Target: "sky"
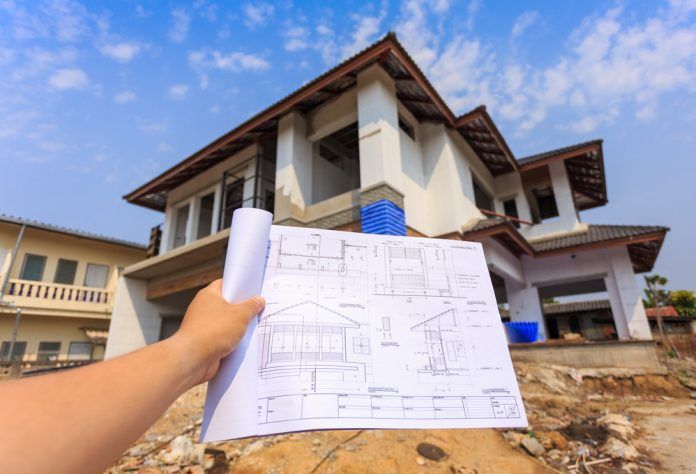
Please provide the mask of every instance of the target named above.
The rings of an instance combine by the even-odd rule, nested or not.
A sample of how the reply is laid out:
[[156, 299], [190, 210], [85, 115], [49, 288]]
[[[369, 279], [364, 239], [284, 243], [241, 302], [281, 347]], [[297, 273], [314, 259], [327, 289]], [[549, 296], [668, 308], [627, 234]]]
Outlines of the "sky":
[[581, 212], [581, 219], [588, 223], [658, 225], [671, 227], [654, 270], [670, 279], [669, 288], [696, 289], [696, 254], [691, 235], [696, 235], [696, 0], [644, 1], [523, 2], [474, 0], [299, 2], [126, 1], [84, 2], [57, 0], [23, 2], [0, 0], [0, 212], [145, 243], [151, 227], [162, 222], [164, 215], [125, 202], [121, 197], [390, 31], [394, 32], [457, 115], [484, 103], [517, 157], [602, 137], [609, 202], [605, 207]]

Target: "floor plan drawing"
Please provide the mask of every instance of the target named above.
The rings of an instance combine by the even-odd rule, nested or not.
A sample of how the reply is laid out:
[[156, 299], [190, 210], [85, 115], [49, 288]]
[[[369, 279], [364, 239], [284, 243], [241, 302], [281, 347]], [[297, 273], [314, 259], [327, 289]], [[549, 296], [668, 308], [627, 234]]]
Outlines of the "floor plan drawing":
[[345, 384], [366, 382], [371, 375], [370, 338], [359, 322], [323, 305], [307, 300], [260, 317], [258, 328], [259, 345], [260, 349], [259, 373], [262, 378], [269, 381], [290, 378], [307, 382], [309, 389], [313, 391], [339, 382]]
[[418, 359], [417, 368], [419, 380], [432, 382], [445, 381], [450, 377], [457, 377], [459, 382], [469, 382], [470, 373], [466, 353], [465, 344], [457, 315], [457, 310], [453, 308], [434, 315], [411, 327], [411, 331], [422, 334], [423, 349], [415, 353]]

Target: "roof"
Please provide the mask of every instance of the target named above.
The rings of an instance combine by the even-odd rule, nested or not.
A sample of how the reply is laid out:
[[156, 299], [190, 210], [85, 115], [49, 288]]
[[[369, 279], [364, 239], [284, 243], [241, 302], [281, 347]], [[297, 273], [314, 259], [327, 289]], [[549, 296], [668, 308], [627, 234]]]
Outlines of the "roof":
[[583, 312], [601, 310], [611, 309], [610, 301], [606, 299], [600, 300], [591, 300], [563, 303], [552, 303], [543, 305], [543, 313], [547, 315], [562, 314], [566, 313]]
[[586, 232], [574, 233], [532, 242], [527, 241], [511, 223], [505, 219], [496, 217], [479, 221], [476, 225], [462, 233], [461, 237], [470, 240], [479, 240], [485, 238], [494, 238], [519, 257], [522, 253], [536, 257], [545, 256], [619, 245], [626, 245], [635, 271], [639, 273], [650, 271], [653, 266], [669, 228], [661, 226], [603, 225], [589, 224]]
[[19, 225], [25, 225], [32, 228], [83, 238], [136, 249], [141, 250], [145, 250], [146, 246], [136, 242], [119, 239], [106, 236], [69, 228], [27, 219], [1, 214], [0, 215], [0, 222], [2, 222]]
[[446, 124], [459, 131], [494, 176], [516, 170], [518, 164], [491, 118], [482, 106], [457, 118], [397, 39], [395, 33], [389, 33], [385, 37], [316, 78], [294, 92], [265, 109], [124, 197], [127, 201], [157, 210], [164, 210], [167, 192], [187, 180], [276, 131], [279, 116], [294, 110], [305, 113], [333, 98], [357, 84], [357, 72], [377, 63], [394, 79], [397, 97], [418, 121], [428, 121]]
[[[543, 311], [545, 315], [552, 315], [603, 310], [611, 310], [611, 305], [609, 299], [602, 299], [598, 300], [590, 300], [562, 303], [552, 303], [543, 305]], [[666, 318], [679, 318], [686, 319], [678, 313], [673, 306], [660, 307], [660, 315]], [[656, 313], [654, 308], [645, 308], [646, 316], [651, 319], [656, 317]]]
[[532, 180], [539, 177], [539, 172], [544, 172], [542, 168], [555, 161], [563, 161], [566, 169], [574, 200], [575, 205], [578, 210], [584, 210], [603, 205], [608, 202], [603, 159], [602, 139], [596, 139], [548, 151], [520, 159], [519, 163], [523, 181]]
[[[663, 307], [659, 307], [659, 312], [660, 316], [667, 317], [681, 317], [674, 306], [665, 306]], [[654, 307], [650, 307], [645, 309], [646, 315], [651, 318], [657, 318], [657, 312]]]
[[[310, 300], [307, 300], [266, 315], [262, 316], [259, 321], [260, 324], [316, 324], [324, 326], [333, 325], [358, 328], [360, 323], [336, 311]], [[311, 321], [311, 316], [315, 317], [316, 321]]]

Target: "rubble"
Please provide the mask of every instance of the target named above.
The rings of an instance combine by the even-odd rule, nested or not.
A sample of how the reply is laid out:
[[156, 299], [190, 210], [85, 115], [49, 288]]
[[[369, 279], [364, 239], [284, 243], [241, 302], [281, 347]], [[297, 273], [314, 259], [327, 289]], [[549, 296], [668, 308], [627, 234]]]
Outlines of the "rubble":
[[[182, 396], [147, 434], [132, 446], [109, 472], [165, 473], [170, 472], [220, 474], [231, 472], [377, 472], [441, 472], [445, 473], [536, 472], [606, 473], [611, 472], [662, 472], [671, 470], [660, 455], [672, 441], [663, 441], [671, 434], [664, 427], [687, 416], [696, 418], [696, 408], [684, 383], [688, 374], [696, 374], [696, 363], [680, 361], [674, 370], [659, 372], [636, 369], [577, 369], [559, 366], [525, 363], [515, 364], [529, 422], [528, 429], [502, 430], [360, 430], [304, 432], [207, 444], [197, 443], [205, 388], [198, 387]], [[646, 419], [661, 410], [665, 413], [674, 413], [670, 419], [650, 418], [655, 428], [645, 428]], [[696, 472], [689, 450], [684, 448], [685, 467], [681, 470]], [[687, 443], [691, 436], [682, 431], [675, 440]]]

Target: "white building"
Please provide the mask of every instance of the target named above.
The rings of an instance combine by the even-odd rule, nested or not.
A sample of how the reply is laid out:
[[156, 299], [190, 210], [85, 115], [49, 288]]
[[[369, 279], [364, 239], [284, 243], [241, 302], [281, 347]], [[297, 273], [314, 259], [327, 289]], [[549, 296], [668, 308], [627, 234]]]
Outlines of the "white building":
[[615, 329], [615, 336], [623, 340], [652, 338], [634, 274], [651, 270], [668, 228], [651, 226], [594, 225], [581, 222], [580, 211], [607, 204], [601, 139], [520, 159], [515, 157], [483, 106], [456, 118], [392, 33], [255, 116], [126, 196], [127, 201], [164, 212], [163, 229], [152, 229], [151, 257], [125, 269], [118, 287], [106, 355], [113, 356], [166, 337], [175, 330], [191, 298], [200, 287], [220, 276], [232, 210], [249, 205], [273, 211], [276, 224], [360, 231], [369, 223], [360, 218], [366, 207], [385, 200], [392, 203], [368, 224], [388, 229], [403, 229], [409, 235], [482, 241], [499, 302], [508, 304], [512, 321], [538, 321], [541, 339], [548, 336], [540, 299], [601, 291], [608, 293]]

